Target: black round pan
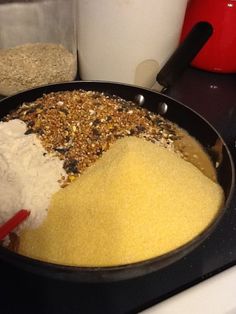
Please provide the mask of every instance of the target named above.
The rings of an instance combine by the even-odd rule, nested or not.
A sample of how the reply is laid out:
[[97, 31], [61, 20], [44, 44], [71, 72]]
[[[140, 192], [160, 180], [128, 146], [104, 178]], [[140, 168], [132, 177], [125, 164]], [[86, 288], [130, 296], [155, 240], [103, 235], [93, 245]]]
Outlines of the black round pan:
[[[82, 89], [98, 91], [106, 93], [110, 95], [116, 95], [135, 102], [151, 111], [164, 115], [168, 119], [174, 122], [187, 131], [201, 143], [206, 150], [212, 153], [213, 163], [215, 159], [222, 160], [216, 170], [218, 179], [225, 193], [225, 205], [210, 226], [193, 240], [185, 245], [165, 255], [142, 262], [116, 267], [101, 267], [97, 268], [75, 267], [51, 264], [22, 256], [3, 247], [0, 247], [0, 259], [8, 262], [27, 271], [31, 271], [40, 275], [62, 280], [80, 282], [102, 282], [117, 281], [141, 276], [160, 269], [176, 261], [190, 252], [209, 236], [216, 227], [219, 221], [226, 212], [233, 193], [235, 172], [232, 159], [229, 151], [224, 141], [216, 130], [201, 116], [186, 106], [163, 94], [147, 89], [125, 84], [121, 84], [109, 82], [83, 81], [78, 81], [44, 86], [23, 92], [4, 99], [0, 103], [0, 119], [12, 110], [16, 108], [24, 102], [30, 102], [46, 93], [68, 90]], [[212, 34], [212, 28], [206, 23], [201, 22], [192, 30], [185, 40], [169, 60], [157, 77], [158, 82], [163, 86], [167, 87], [172, 84], [197, 53]], [[214, 148], [220, 148], [219, 152]]]
[[[110, 95], [116, 95], [128, 100], [135, 101], [142, 98], [142, 106], [156, 113], [163, 113], [163, 106], [165, 110], [164, 116], [186, 130], [202, 144], [208, 151], [218, 143], [221, 162], [217, 170], [218, 180], [224, 190], [226, 200], [224, 208], [220, 211], [217, 217], [206, 230], [189, 243], [165, 255], [142, 262], [116, 267], [103, 267], [97, 268], [75, 267], [57, 265], [39, 261], [26, 257], [10, 251], [6, 248], [0, 247], [0, 258], [26, 270], [63, 280], [70, 280], [80, 282], [95, 282], [114, 281], [136, 277], [158, 270], [176, 261], [187, 254], [201, 243], [215, 228], [220, 219], [225, 213], [227, 209], [232, 195], [234, 183], [234, 166], [228, 149], [224, 141], [216, 130], [201, 116], [186, 106], [167, 96], [154, 91], [129, 85], [106, 82], [94, 82], [79, 81], [45, 86], [20, 93], [4, 99], [0, 103], [0, 117], [4, 116], [11, 110], [17, 107], [24, 102], [30, 102], [41, 96], [45, 93], [67, 90], [83, 89], [104, 92]], [[215, 154], [218, 154], [213, 150], [211, 151]]]

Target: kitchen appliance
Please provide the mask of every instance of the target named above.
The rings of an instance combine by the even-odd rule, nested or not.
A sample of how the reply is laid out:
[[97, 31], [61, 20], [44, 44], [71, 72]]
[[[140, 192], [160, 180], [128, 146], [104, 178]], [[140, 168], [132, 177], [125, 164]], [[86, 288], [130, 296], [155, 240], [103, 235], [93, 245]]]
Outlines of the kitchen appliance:
[[236, 34], [235, 30], [236, 22], [236, 2], [233, 0], [203, 0], [205, 1], [197, 0], [190, 0], [187, 7], [181, 38], [182, 41], [195, 23], [202, 21], [210, 23], [213, 28], [213, 35], [199, 54], [195, 58], [192, 63], [192, 65], [198, 68], [210, 71], [222, 73], [227, 73], [236, 72], [236, 62], [235, 58], [236, 50]]

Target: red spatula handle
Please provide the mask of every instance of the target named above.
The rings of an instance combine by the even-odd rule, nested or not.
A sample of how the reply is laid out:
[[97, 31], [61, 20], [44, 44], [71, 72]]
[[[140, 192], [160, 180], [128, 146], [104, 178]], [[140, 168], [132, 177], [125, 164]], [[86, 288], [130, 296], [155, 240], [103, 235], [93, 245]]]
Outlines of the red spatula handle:
[[11, 232], [20, 224], [30, 215], [30, 211], [23, 209], [19, 211], [11, 218], [1, 226], [0, 227], [0, 240], [2, 240]]

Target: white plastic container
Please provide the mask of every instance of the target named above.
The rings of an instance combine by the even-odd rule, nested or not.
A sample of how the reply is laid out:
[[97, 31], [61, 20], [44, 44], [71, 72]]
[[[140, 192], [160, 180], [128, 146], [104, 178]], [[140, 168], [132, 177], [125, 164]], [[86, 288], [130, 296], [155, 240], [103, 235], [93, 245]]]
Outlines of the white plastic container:
[[178, 45], [181, 30], [187, 3], [187, 0], [98, 0], [94, 1], [90, 0], [78, 0], [78, 45], [80, 72], [81, 78], [85, 80], [108, 80], [134, 84], [146, 87], [151, 87], [155, 81], [155, 77], [162, 66]]
[[4, 0], [0, 2], [0, 94], [5, 95], [9, 95], [33, 87], [46, 84], [73, 80], [76, 76], [77, 72], [77, 60], [76, 5], [76, 0]]

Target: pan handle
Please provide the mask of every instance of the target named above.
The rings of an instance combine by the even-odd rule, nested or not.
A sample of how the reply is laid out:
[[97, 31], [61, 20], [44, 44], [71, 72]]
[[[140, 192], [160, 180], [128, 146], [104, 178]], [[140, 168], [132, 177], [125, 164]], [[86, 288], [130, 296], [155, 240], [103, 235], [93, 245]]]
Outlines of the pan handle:
[[211, 24], [207, 22], [200, 22], [195, 25], [185, 38], [184, 40], [178, 47], [165, 64], [157, 75], [156, 80], [159, 84], [165, 88], [173, 85], [173, 84], [190, 64], [194, 58], [202, 48], [211, 36], [213, 32], [213, 28]]

